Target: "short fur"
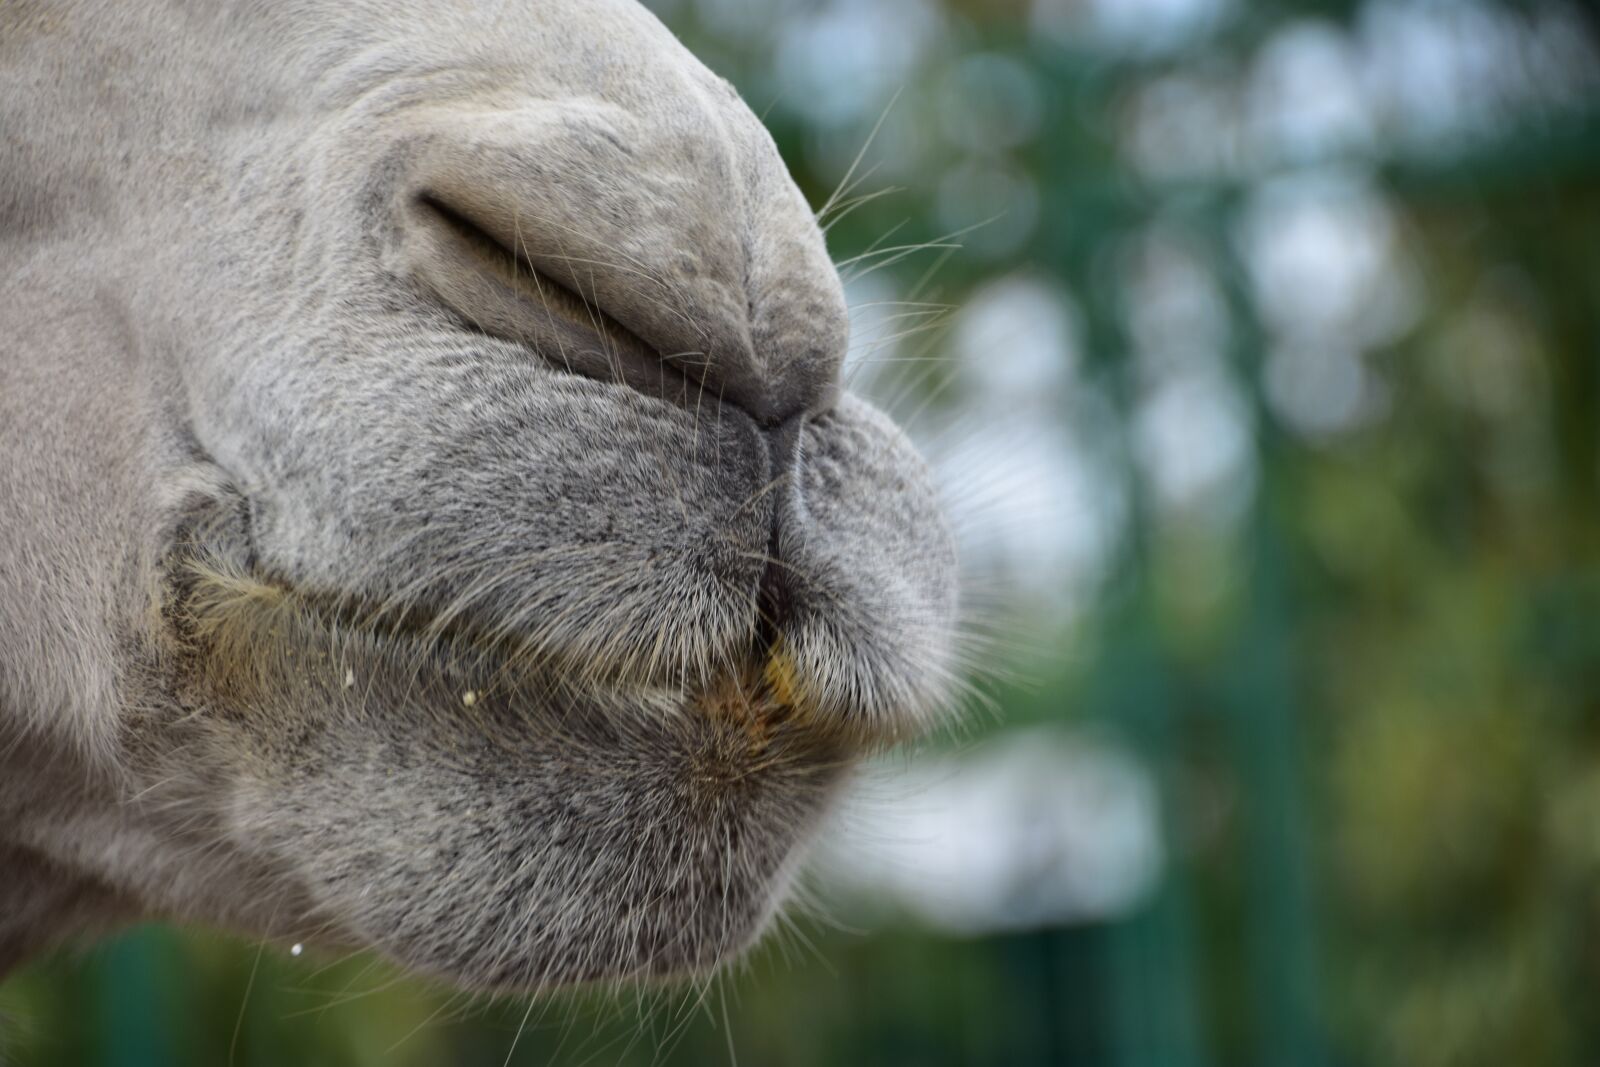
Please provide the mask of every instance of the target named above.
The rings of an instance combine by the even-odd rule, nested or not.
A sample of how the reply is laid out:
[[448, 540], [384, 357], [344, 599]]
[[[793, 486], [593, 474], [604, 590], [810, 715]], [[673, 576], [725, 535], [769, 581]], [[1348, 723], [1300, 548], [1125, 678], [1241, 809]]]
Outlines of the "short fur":
[[66, 935], [148, 916], [204, 920], [256, 935], [375, 947], [408, 966], [470, 986], [506, 988], [710, 967], [751, 941], [779, 901], [797, 854], [849, 765], [868, 748], [920, 731], [942, 703], [954, 604], [953, 553], [923, 465], [884, 416], [838, 389], [847, 330], [842, 294], [815, 222], [756, 118], [646, 12], [627, 0], [511, 2], [10, 0], [0, 5], [0, 971]]

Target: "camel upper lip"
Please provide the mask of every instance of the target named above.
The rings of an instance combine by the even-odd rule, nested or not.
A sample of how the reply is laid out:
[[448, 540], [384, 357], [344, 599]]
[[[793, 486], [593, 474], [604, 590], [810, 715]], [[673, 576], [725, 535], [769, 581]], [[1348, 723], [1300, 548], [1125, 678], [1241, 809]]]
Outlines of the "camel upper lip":
[[[250, 640], [302, 654], [301, 664], [314, 663], [332, 638], [367, 641], [375, 651], [369, 662], [391, 664], [383, 669], [448, 680], [456, 702], [530, 698], [551, 706], [615, 708], [623, 715], [650, 706], [713, 714], [726, 721], [744, 720], [754, 741], [766, 731], [791, 736], [802, 732], [862, 755], [890, 747], [905, 737], [897, 722], [840, 704], [837, 693], [820, 688], [804, 646], [793, 644], [784, 583], [772, 581], [776, 569], [768, 566], [750, 596], [750, 612], [742, 639], [734, 621], [725, 652], [704, 661], [614, 657], [608, 660], [603, 638], [598, 656], [556, 643], [540, 644], [539, 635], [511, 624], [497, 605], [435, 595], [409, 597], [369, 593], [353, 588], [316, 588], [273, 571], [257, 548], [255, 502], [233, 482], [192, 501], [177, 522], [166, 558], [167, 590], [165, 614], [170, 633], [194, 654], [187, 660], [196, 677], [218, 674], [216, 663], [258, 664], [265, 652], [238, 644], [243, 628], [226, 620], [243, 607], [307, 632], [268, 634], [275, 623], [250, 634]], [[206, 655], [206, 641], [220, 636], [234, 642], [232, 655]], [[615, 633], [612, 645], [638, 645], [637, 634]], [[332, 687], [343, 686], [345, 670], [329, 666]], [[662, 604], [661, 617], [672, 616], [671, 604]]]

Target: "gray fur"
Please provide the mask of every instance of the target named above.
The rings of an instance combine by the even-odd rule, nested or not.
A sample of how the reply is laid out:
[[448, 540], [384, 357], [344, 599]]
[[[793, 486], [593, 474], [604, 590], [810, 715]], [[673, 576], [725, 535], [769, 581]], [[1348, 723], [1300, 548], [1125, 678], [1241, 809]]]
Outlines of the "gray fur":
[[169, 3], [120, 0], [13, 0], [0, 6], [0, 970], [62, 937], [146, 915], [201, 920], [255, 935], [369, 947], [467, 986], [503, 987], [681, 972], [710, 966], [749, 943], [780, 901], [794, 859], [850, 764], [868, 749], [920, 731], [943, 703], [954, 605], [952, 550], [922, 464], [884, 416], [838, 389], [847, 330], [842, 295], [813, 218], [756, 118], [645, 11], [626, 0]]

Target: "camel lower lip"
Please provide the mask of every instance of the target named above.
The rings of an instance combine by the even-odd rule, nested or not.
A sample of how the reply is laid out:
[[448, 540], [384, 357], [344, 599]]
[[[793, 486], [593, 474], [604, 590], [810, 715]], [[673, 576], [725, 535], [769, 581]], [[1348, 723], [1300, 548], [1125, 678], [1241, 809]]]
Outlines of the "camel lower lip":
[[[230, 771], [229, 838], [273, 867], [284, 868], [342, 937], [367, 945], [412, 968], [478, 988], [521, 989], [602, 979], [677, 975], [711, 968], [742, 950], [763, 928], [784, 894], [796, 858], [860, 750], [849, 739], [823, 728], [806, 712], [781, 649], [689, 689], [559, 680], [474, 645], [424, 641], [412, 633], [352, 625], [283, 587], [215, 567], [192, 572], [181, 615], [190, 668], [179, 683], [217, 750], [253, 753]], [[277, 724], [289, 719], [303, 725], [287, 741]]]
[[[794, 863], [853, 760], [848, 753], [819, 744], [814, 735], [780, 722], [753, 739], [751, 722], [697, 711], [672, 718], [652, 716], [621, 724], [611, 716], [583, 717], [551, 743], [551, 730], [509, 729], [477, 716], [442, 716], [426, 735], [406, 737], [407, 748], [436, 754], [422, 767], [371, 746], [372, 719], [320, 735], [292, 762], [327, 764], [338, 792], [299, 782], [293, 765], [240, 797], [241, 809], [277, 808], [268, 827], [294, 861], [313, 899], [356, 939], [411, 967], [478, 988], [521, 989], [599, 980], [683, 975], [714, 967], [739, 952], [760, 933], [785, 895]], [[415, 799], [424, 788], [452, 799], [420, 814]], [[374, 840], [364, 826], [400, 826], [389, 838]]]

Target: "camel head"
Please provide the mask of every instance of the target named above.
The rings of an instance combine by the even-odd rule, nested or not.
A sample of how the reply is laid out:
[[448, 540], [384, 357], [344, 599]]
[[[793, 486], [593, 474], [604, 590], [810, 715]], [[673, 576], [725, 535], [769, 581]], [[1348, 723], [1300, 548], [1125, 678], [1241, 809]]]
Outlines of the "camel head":
[[955, 604], [953, 550], [925, 468], [890, 420], [839, 384], [848, 328], [841, 288], [815, 221], [763, 128], [734, 92], [631, 0], [243, 2], [20, 0], [0, 7], [0, 869], [0, 967], [66, 935], [146, 916], [207, 922], [254, 936], [373, 948], [406, 966], [468, 987], [513, 988], [700, 971], [747, 946], [779, 906], [799, 856], [852, 764], [933, 724], [945, 705]]

